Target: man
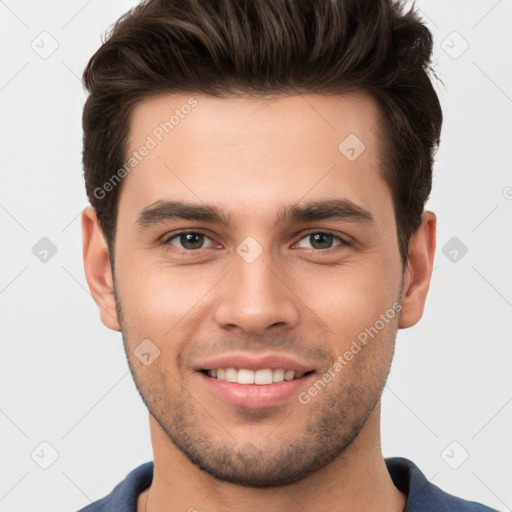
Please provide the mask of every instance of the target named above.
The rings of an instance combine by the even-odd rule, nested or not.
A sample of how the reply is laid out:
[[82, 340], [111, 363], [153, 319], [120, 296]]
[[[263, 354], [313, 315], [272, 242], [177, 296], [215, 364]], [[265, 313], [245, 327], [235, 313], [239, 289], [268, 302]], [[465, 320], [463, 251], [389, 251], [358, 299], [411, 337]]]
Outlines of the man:
[[433, 157], [439, 143], [443, 113], [429, 77], [433, 37], [414, 12], [388, 0], [363, 2], [352, 0], [151, 0], [136, 7], [118, 21], [85, 70], [84, 81], [90, 95], [83, 110], [85, 183], [91, 204], [82, 214], [85, 273], [104, 325], [122, 333], [129, 367], [149, 414], [154, 460], [138, 467], [106, 497], [83, 511], [372, 511], [387, 512], [491, 510], [485, 506], [451, 496], [429, 482], [414, 463], [404, 458], [383, 459], [380, 443], [380, 400], [392, 360], [397, 330], [414, 326], [422, 316], [434, 262], [436, 215], [423, 209], [431, 188]]

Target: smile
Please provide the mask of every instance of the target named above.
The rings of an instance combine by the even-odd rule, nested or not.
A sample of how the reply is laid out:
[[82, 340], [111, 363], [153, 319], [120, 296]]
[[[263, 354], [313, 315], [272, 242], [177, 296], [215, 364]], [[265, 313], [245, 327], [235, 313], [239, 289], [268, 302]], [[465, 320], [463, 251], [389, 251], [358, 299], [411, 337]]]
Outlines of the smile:
[[289, 381], [299, 379], [310, 372], [297, 372], [293, 370], [283, 368], [273, 369], [269, 368], [254, 370], [243, 368], [238, 369], [231, 367], [226, 368], [220, 368], [203, 370], [208, 376], [221, 381], [249, 385], [253, 384], [258, 385], [268, 385], [285, 381]]

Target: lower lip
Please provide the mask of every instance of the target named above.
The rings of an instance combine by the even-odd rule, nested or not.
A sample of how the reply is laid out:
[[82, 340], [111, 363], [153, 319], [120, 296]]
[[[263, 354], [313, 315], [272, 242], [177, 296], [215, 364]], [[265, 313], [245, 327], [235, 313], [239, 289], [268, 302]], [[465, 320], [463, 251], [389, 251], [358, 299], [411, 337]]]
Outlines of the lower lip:
[[209, 389], [224, 401], [232, 405], [255, 409], [274, 406], [298, 394], [299, 390], [308, 383], [314, 374], [314, 372], [298, 379], [270, 384], [266, 385], [244, 384], [233, 383], [210, 377], [201, 372], [198, 372], [200, 377]]

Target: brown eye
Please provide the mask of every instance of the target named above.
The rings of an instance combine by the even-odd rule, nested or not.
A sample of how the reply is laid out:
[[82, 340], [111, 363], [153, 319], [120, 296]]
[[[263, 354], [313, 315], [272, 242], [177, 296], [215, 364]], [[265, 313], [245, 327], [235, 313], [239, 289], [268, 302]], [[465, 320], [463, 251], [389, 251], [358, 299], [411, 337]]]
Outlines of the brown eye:
[[[308, 240], [311, 246], [310, 248], [316, 250], [326, 250], [338, 245], [349, 245], [341, 238], [333, 234], [324, 232], [311, 232], [304, 236], [301, 240]], [[338, 241], [338, 243], [335, 242]]]
[[[203, 246], [205, 240], [210, 238], [201, 233], [193, 232], [183, 232], [174, 235], [168, 238], [165, 242], [165, 244], [176, 246], [180, 249], [184, 249], [186, 251], [192, 251], [205, 248]], [[174, 240], [179, 244], [177, 246]]]

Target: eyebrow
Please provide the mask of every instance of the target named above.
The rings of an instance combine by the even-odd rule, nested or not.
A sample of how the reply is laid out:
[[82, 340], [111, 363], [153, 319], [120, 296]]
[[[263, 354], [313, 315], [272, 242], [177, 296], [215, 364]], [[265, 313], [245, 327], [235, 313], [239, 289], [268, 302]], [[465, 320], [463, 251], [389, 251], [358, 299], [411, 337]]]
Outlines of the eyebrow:
[[[375, 225], [375, 218], [370, 211], [348, 199], [341, 198], [286, 205], [282, 205], [275, 219], [275, 224], [294, 223], [318, 220], [337, 219], [360, 222], [369, 225]], [[144, 208], [140, 213], [136, 221], [137, 225], [144, 228], [176, 219], [214, 223], [229, 227], [232, 217], [213, 205], [200, 204], [187, 202], [170, 200], [171, 201], [158, 201]]]

